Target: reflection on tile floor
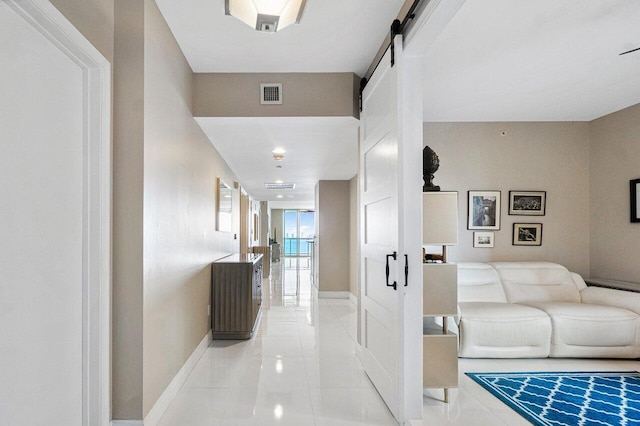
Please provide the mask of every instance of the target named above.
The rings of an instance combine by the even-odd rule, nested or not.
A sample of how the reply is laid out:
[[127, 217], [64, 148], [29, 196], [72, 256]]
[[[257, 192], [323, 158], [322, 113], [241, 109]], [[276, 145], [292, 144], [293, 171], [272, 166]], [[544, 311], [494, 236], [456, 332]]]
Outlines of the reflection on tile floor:
[[[272, 276], [263, 281], [263, 313], [255, 337], [244, 341], [213, 341], [160, 421], [159, 426], [272, 425], [320, 426], [393, 425], [397, 424], [368, 379], [355, 355], [357, 318], [355, 305], [348, 300], [318, 299], [311, 284], [308, 258], [283, 258], [281, 262], [272, 264]], [[460, 388], [450, 391], [451, 404], [444, 404], [442, 390], [424, 390], [422, 425], [462, 425], [466, 426], [525, 425], [530, 424], [466, 376], [464, 371], [567, 371], [640, 370], [640, 361], [580, 360], [567, 359], [517, 360], [470, 360], [460, 359]]]

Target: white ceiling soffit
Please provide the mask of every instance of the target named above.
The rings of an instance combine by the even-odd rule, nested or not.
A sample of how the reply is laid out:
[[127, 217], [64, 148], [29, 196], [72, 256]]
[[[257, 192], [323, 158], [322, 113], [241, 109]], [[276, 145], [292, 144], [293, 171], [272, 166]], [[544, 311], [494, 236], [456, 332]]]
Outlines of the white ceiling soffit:
[[361, 76], [365, 73], [403, 4], [403, 0], [307, 0], [300, 25], [292, 25], [276, 33], [263, 33], [256, 31], [237, 19], [224, 13], [224, 0], [155, 0], [194, 72], [200, 73], [213, 72], [221, 73], [294, 72], [354, 72]]
[[[254, 118], [217, 118], [203, 117], [196, 120], [219, 153], [234, 172], [247, 192], [257, 200], [277, 202], [281, 205], [287, 204], [306, 203], [303, 208], [313, 208], [315, 184], [320, 180], [349, 180], [357, 173], [357, 146], [359, 121], [352, 117]], [[265, 189], [264, 183], [279, 181], [296, 183], [295, 189], [278, 191]], [[272, 150], [277, 147], [285, 149], [284, 160], [274, 161]]]
[[621, 56], [620, 53], [640, 47], [640, 1], [620, 0], [593, 0], [585, 1], [563, 0], [516, 1], [510, 0], [468, 0], [425, 56], [424, 121], [589, 121], [640, 102], [640, 51]]

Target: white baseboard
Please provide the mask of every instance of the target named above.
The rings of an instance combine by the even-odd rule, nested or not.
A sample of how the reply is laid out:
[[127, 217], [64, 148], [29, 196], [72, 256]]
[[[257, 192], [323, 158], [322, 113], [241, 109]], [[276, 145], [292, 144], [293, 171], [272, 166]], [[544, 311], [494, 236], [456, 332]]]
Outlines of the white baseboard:
[[322, 299], [349, 299], [350, 292], [346, 291], [319, 291], [318, 293], [318, 297]]
[[175, 397], [193, 369], [204, 353], [209, 344], [212, 339], [211, 332], [208, 332], [164, 391], [145, 418], [144, 422], [125, 424], [114, 424], [114, 426], [156, 426], [160, 419]]
[[349, 291], [349, 296], [348, 296], [350, 301], [356, 305], [357, 305], [357, 300], [358, 300], [357, 296], [356, 296], [350, 292]]
[[144, 426], [144, 424], [142, 420], [112, 420], [111, 422], [111, 426]]

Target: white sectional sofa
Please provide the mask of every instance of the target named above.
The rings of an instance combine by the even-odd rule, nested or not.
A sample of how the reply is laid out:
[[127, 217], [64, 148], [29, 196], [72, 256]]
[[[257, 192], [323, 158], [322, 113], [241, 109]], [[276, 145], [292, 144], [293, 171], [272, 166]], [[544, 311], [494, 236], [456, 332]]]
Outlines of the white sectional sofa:
[[541, 262], [496, 262], [492, 263], [458, 263], [458, 285], [459, 317], [457, 322], [460, 339], [459, 356], [471, 358], [534, 358], [557, 357], [603, 358], [640, 358], [640, 293], [592, 287], [587, 287], [582, 277], [555, 263]]

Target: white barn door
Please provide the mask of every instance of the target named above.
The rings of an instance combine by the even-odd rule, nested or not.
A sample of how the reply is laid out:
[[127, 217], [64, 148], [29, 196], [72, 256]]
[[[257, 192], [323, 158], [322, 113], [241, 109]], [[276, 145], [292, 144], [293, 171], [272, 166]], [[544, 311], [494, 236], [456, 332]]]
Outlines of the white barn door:
[[360, 310], [362, 359], [365, 370], [399, 424], [404, 424], [407, 420], [420, 418], [422, 410], [422, 341], [421, 302], [422, 298], [420, 241], [421, 229], [420, 201], [422, 161], [422, 125], [419, 75], [415, 72], [417, 60], [403, 57], [402, 36], [396, 36], [394, 43], [394, 66], [391, 66], [391, 50], [387, 51], [364, 90], [362, 97], [360, 157], [360, 222], [361, 226], [360, 247]]
[[388, 50], [362, 94], [360, 161], [361, 239], [361, 338], [364, 368], [395, 417], [399, 417], [399, 350], [398, 279], [398, 223], [397, 158], [398, 152], [396, 68], [390, 67], [390, 51]]
[[0, 142], [0, 339], [0, 425], [107, 425], [109, 421], [109, 336], [110, 218], [109, 64], [49, 2], [38, 0], [0, 0]]

